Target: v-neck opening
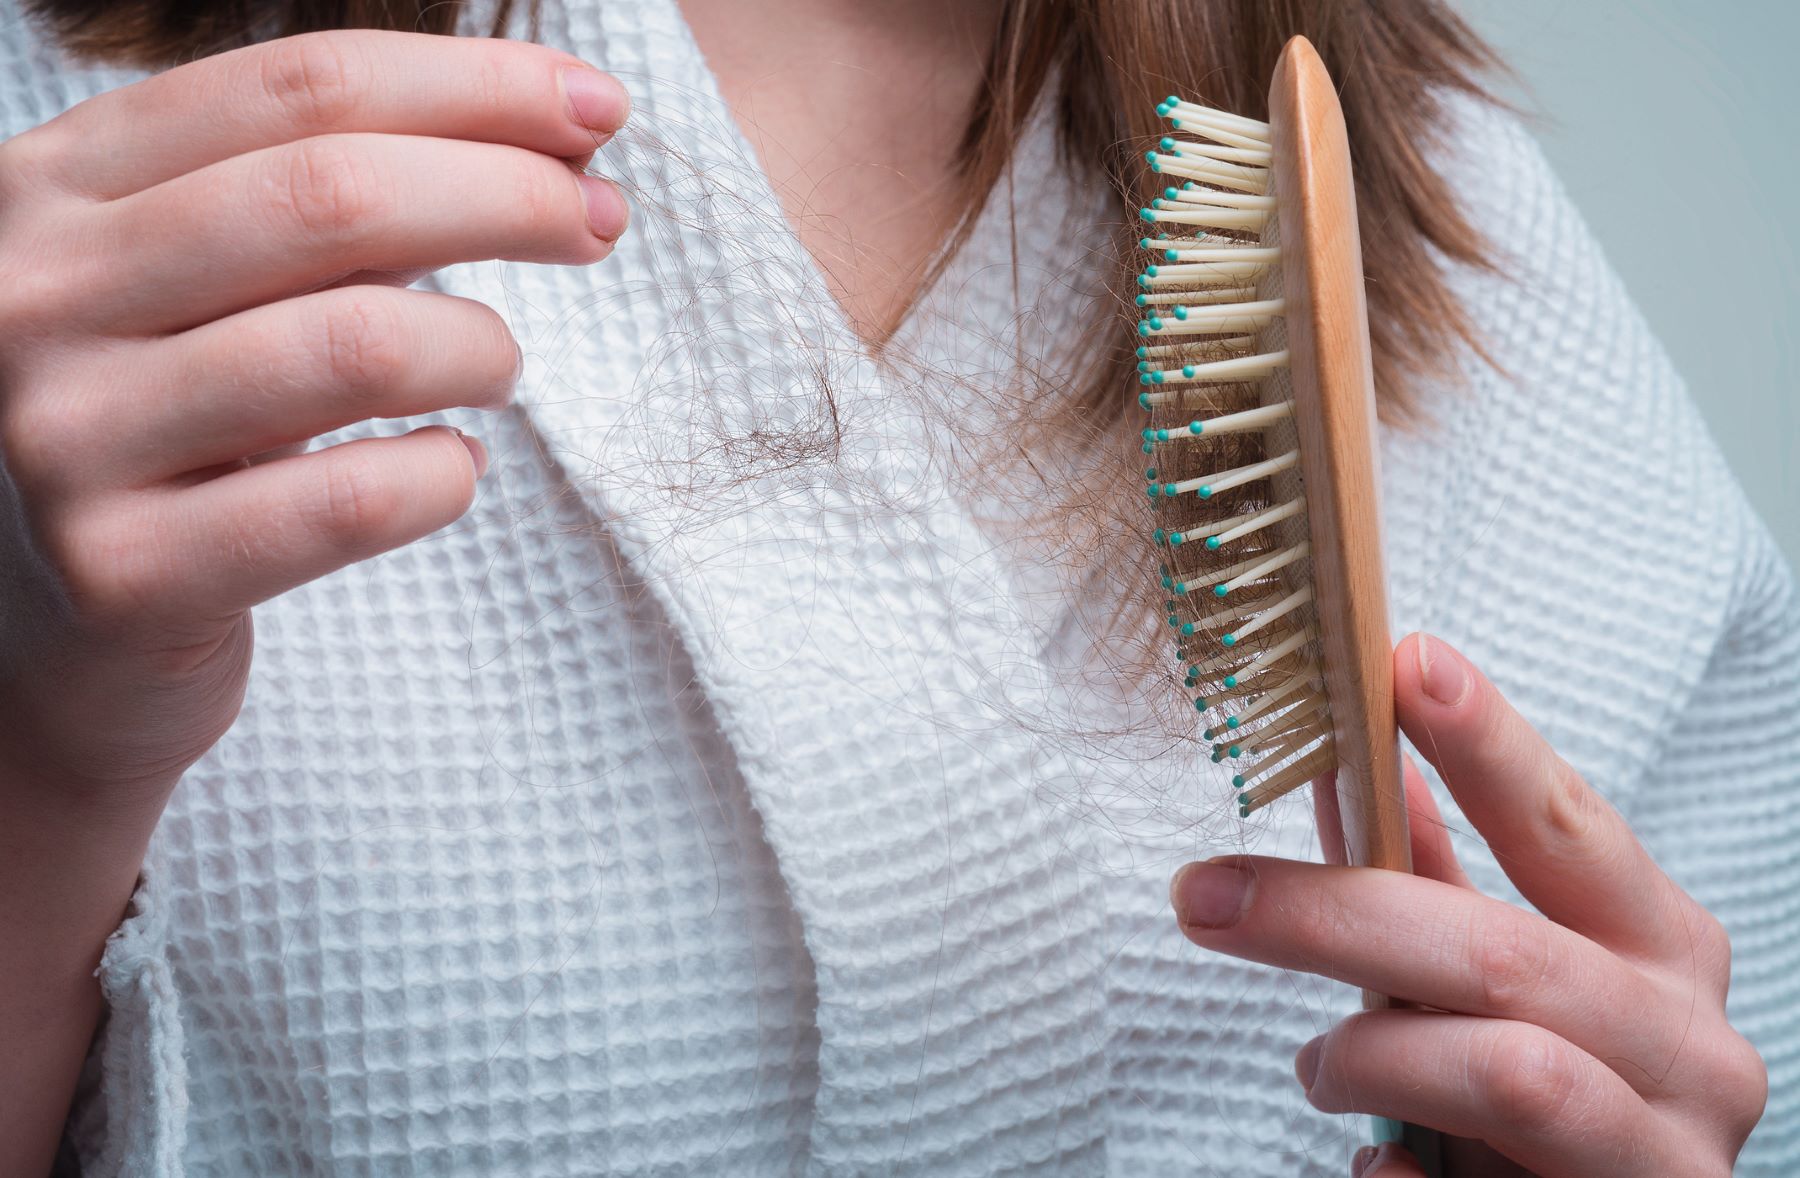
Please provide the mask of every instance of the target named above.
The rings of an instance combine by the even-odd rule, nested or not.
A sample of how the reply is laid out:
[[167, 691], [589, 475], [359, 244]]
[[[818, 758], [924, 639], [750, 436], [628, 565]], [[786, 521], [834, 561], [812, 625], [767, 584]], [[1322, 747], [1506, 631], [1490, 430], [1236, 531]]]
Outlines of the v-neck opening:
[[[783, 234], [804, 270], [805, 283], [817, 295], [825, 328], [852, 345], [856, 358], [886, 372], [894, 366], [889, 356], [896, 344], [902, 344], [920, 319], [922, 307], [941, 280], [945, 269], [944, 251], [958, 237], [954, 228], [931, 247], [924, 280], [914, 289], [892, 328], [879, 339], [869, 339], [857, 328], [855, 319], [834, 288], [833, 278], [817, 254], [807, 244], [798, 224], [772, 179], [768, 164], [725, 93], [719, 76], [698, 39], [680, 0], [666, 0], [701, 74], [695, 85], [717, 101], [729, 122], [731, 138], [740, 155], [755, 166], [751, 168], [773, 208], [779, 210]], [[978, 206], [968, 215], [978, 222], [992, 201], [994, 188], [978, 197]]]

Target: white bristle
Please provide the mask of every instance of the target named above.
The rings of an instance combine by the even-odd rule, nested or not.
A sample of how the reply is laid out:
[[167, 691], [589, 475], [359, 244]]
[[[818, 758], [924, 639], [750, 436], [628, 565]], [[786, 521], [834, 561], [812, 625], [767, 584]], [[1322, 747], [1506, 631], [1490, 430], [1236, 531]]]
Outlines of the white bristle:
[[[1178, 515], [1155, 535], [1168, 560], [1163, 579], [1187, 681], [1200, 711], [1214, 713], [1205, 736], [1219, 741], [1214, 758], [1244, 758], [1235, 777], [1240, 812], [1246, 814], [1334, 767], [1330, 710], [1319, 668], [1306, 508], [1287, 384], [1280, 244], [1275, 240], [1269, 127], [1265, 123], [1171, 98], [1157, 107], [1175, 129], [1145, 156], [1152, 173], [1176, 178], [1139, 216], [1160, 230], [1140, 243], [1150, 259], [1137, 280], [1139, 405], [1157, 415], [1143, 434], [1143, 450], [1158, 457], [1147, 474], [1149, 499]], [[1199, 504], [1218, 502], [1215, 515]]]

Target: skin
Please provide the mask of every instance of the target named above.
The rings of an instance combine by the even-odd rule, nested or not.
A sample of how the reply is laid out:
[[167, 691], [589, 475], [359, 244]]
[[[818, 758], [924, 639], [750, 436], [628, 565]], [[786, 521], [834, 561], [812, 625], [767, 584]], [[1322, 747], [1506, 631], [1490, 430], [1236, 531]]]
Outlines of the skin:
[[[1197, 944], [1232, 956], [1332, 977], [1428, 1008], [1356, 1013], [1301, 1048], [1294, 1069], [1310, 1103], [1327, 1112], [1384, 1115], [1450, 1133], [1448, 1171], [1457, 1178], [1526, 1172], [1556, 1178], [1663, 1174], [1725, 1176], [1764, 1107], [1768, 1085], [1762, 1060], [1725, 1019], [1731, 948], [1720, 923], [1657, 868], [1620, 814], [1563, 761], [1469, 661], [1440, 640], [1414, 635], [1395, 654], [1396, 703], [1402, 729], [1438, 770], [1467, 817], [1537, 914], [1482, 895], [1465, 876], [1429, 791], [1413, 765], [1406, 773], [1416, 875], [1232, 855], [1183, 868], [1171, 886], [1181, 930]], [[1406, 1151], [1390, 1146], [1376, 1158], [1359, 1156], [1362, 1178], [1414, 1178], [1424, 1173]]]
[[[0, 445], [0, 876], [0, 1175], [45, 1173], [102, 1001], [91, 972], [131, 892], [149, 835], [179, 777], [236, 719], [253, 648], [249, 608], [300, 584], [433, 532], [463, 514], [486, 459], [479, 443], [438, 427], [306, 453], [310, 438], [355, 421], [506, 401], [520, 357], [499, 316], [472, 301], [403, 288], [434, 267], [492, 258], [581, 266], [602, 260], [627, 223], [615, 190], [571, 170], [624, 121], [629, 103], [615, 83], [556, 50], [500, 41], [341, 31], [288, 39], [203, 60], [87, 102], [0, 148]], [[1717, 924], [1659, 874], [1622, 827], [1482, 684], [1456, 708], [1431, 703], [1402, 666], [1402, 718], [1526, 892], [1563, 931], [1532, 942], [1518, 912], [1470, 891], [1415, 784], [1417, 861], [1441, 865], [1426, 881], [1253, 859], [1254, 899], [1232, 929], [1187, 929], [1211, 948], [1357, 980], [1389, 959], [1445, 960], [1415, 996], [1445, 1012], [1354, 1018], [1320, 1042], [1310, 1096], [1324, 1108], [1383, 1112], [1462, 1133], [1490, 1173], [1504, 1154], [1557, 1173], [1724, 1173], [1762, 1103], [1762, 1065], [1722, 1019], [1728, 948]], [[997, 6], [921, 0], [687, 0], [689, 21], [793, 222], [860, 337], [875, 346], [898, 324], [958, 207], [952, 153]], [[1503, 988], [1456, 979], [1450, 929], [1503, 965], [1538, 947], [1571, 972], [1502, 970]], [[1548, 895], [1592, 897], [1598, 885], [1633, 903], [1602, 929]], [[1605, 1017], [1617, 993], [1660, 1006], [1625, 1026]], [[1597, 1164], [1582, 1143], [1609, 1131], [1618, 1151]], [[566, 77], [593, 79], [578, 120]], [[1284, 930], [1269, 912], [1315, 914]], [[1648, 1028], [1682, 1028], [1678, 1050]], [[1419, 913], [1441, 919], [1435, 948]], [[1400, 1158], [1368, 1173], [1408, 1174]]]

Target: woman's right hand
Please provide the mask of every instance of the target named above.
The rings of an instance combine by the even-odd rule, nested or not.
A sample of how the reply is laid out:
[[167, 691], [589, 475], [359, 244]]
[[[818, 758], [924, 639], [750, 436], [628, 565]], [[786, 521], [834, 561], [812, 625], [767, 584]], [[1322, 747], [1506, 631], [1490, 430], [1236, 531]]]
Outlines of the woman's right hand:
[[584, 159], [625, 120], [629, 102], [618, 84], [571, 56], [527, 43], [358, 30], [291, 37], [197, 61], [92, 99], [0, 145], [0, 945], [0, 1044], [0, 1174], [46, 1172], [102, 1005], [94, 968], [131, 892], [147, 840], [177, 779], [236, 719], [250, 663], [250, 607], [345, 565], [423, 537], [464, 513], [486, 456], [479, 445], [441, 427], [304, 452], [310, 438], [364, 420], [503, 403], [517, 378], [520, 352], [500, 316], [477, 302], [403, 287], [445, 264], [490, 259], [585, 265], [605, 257], [628, 219], [619, 191], [564, 162]]
[[442, 427], [304, 452], [308, 439], [361, 420], [503, 404], [515, 383], [521, 354], [502, 319], [482, 303], [403, 287], [445, 264], [497, 258], [578, 266], [605, 258], [628, 220], [618, 189], [572, 168], [623, 123], [629, 102], [618, 83], [571, 56], [526, 42], [345, 30], [286, 38], [190, 63], [85, 102], [0, 145], [0, 547], [0, 792], [34, 790], [33, 804], [126, 811], [152, 825], [177, 777], [225, 732], [238, 711], [251, 654], [249, 608], [302, 583], [436, 531], [465, 512], [486, 457], [479, 444]]

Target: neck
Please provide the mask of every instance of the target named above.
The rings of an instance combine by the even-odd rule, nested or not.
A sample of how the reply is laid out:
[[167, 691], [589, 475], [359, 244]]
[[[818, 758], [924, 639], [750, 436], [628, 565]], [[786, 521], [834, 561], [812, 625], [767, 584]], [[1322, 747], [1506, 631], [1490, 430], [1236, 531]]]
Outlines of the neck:
[[963, 211], [965, 193], [953, 161], [997, 28], [1002, 0], [681, 0], [682, 9], [728, 103], [754, 148], [789, 219], [863, 342], [879, 345], [899, 325], [938, 247]]

